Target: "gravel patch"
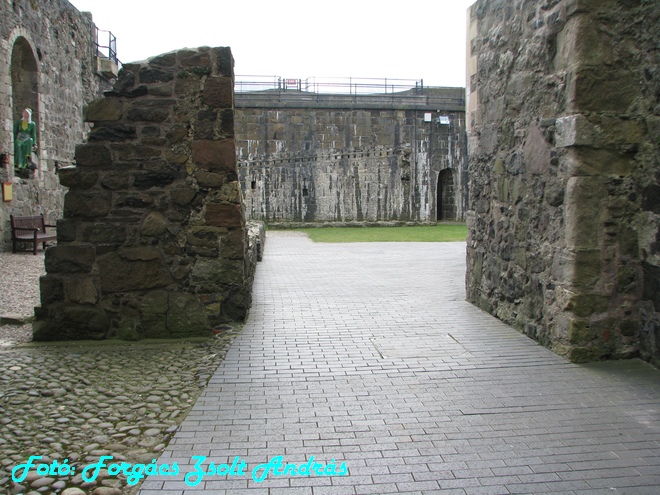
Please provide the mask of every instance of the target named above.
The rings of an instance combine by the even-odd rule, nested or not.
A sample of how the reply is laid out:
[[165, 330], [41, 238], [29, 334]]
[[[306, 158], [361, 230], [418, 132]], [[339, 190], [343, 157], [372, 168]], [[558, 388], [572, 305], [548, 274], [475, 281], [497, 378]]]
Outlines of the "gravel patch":
[[39, 277], [45, 274], [43, 250], [36, 255], [29, 253], [16, 253], [0, 252], [0, 273], [2, 273], [2, 284], [0, 284], [0, 348], [13, 345], [17, 343], [30, 342], [32, 338], [32, 324], [3, 324], [7, 320], [30, 321], [34, 315], [34, 307], [40, 305]]

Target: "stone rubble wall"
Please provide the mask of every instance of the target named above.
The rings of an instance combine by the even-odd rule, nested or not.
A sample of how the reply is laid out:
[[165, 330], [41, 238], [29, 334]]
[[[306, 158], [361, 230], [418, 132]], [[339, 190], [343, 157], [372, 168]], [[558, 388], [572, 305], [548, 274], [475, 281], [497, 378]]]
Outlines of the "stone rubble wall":
[[660, 3], [635, 0], [480, 0], [469, 9], [468, 138], [470, 193], [468, 218], [467, 299], [573, 361], [640, 356], [657, 364], [660, 360], [660, 123], [658, 44], [660, 37]]
[[233, 120], [233, 59], [229, 48], [185, 49], [124, 66], [112, 91], [88, 106], [85, 119], [93, 124], [88, 143], [76, 147], [76, 167], [60, 170], [60, 183], [69, 188], [64, 201], [64, 218], [58, 222], [58, 245], [45, 251], [46, 276], [41, 279], [42, 308], [37, 307], [34, 340], [98, 339], [119, 337], [126, 339], [183, 337], [209, 334], [209, 330], [226, 321], [245, 319], [251, 302], [251, 287], [257, 255], [251, 256], [237, 172]]
[[[111, 87], [108, 81], [97, 75], [94, 42], [94, 26], [90, 13], [81, 13], [66, 0], [33, 1], [29, 0], [14, 0], [0, 3], [0, 153], [8, 155], [8, 165], [0, 167], [0, 182], [12, 182], [14, 200], [10, 202], [0, 201], [0, 251], [11, 249], [10, 214], [23, 215], [43, 213], [52, 225], [62, 216], [65, 190], [60, 184], [56, 174], [56, 167], [73, 164], [75, 146], [83, 140], [87, 128], [83, 121], [83, 106], [99, 97], [102, 91]], [[33, 180], [14, 177], [13, 160], [13, 138], [14, 126], [23, 109], [14, 107], [11, 72], [12, 56], [16, 41], [22, 38], [26, 40], [37, 67], [37, 87], [33, 107], [33, 119], [37, 124], [39, 152], [33, 156], [39, 168]]]
[[[296, 106], [297, 101], [280, 102], [281, 95], [274, 93], [257, 99], [259, 106], [250, 107], [249, 96], [240, 95], [248, 101], [237, 105], [236, 129], [239, 170], [248, 218], [262, 220], [268, 223], [287, 223], [396, 221], [433, 222], [437, 220], [437, 185], [440, 172], [449, 168], [453, 177], [454, 199], [453, 220], [463, 220], [467, 197], [465, 121], [465, 111], [434, 109], [392, 108], [385, 99], [379, 108], [360, 108], [368, 105], [368, 98], [357, 97], [347, 108], [329, 99], [317, 104], [306, 92], [298, 95], [305, 105]], [[443, 88], [462, 102], [464, 95], [462, 88]], [[449, 124], [438, 124], [437, 119], [440, 115], [449, 117]], [[433, 122], [424, 122], [424, 115], [431, 114]], [[263, 102], [267, 96], [271, 96], [270, 106]]]

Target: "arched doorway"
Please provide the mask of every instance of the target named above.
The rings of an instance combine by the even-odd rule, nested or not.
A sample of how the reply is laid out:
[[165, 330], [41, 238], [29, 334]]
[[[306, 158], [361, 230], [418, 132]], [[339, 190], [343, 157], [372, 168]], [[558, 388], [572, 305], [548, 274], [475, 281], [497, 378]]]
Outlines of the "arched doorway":
[[443, 170], [439, 173], [437, 187], [437, 221], [456, 221], [456, 209], [454, 191], [453, 171], [448, 168]]
[[25, 108], [30, 108], [32, 111], [32, 120], [36, 123], [37, 134], [39, 131], [39, 113], [38, 108], [39, 104], [38, 67], [37, 61], [31, 46], [27, 39], [23, 37], [18, 37], [15, 42], [12, 50], [11, 65], [12, 103], [12, 114], [14, 126], [22, 117], [22, 113]]

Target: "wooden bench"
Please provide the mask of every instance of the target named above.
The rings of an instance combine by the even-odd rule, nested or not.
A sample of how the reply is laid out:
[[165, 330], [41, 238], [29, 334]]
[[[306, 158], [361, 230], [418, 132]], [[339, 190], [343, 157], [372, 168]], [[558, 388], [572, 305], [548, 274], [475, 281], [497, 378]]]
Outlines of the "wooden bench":
[[53, 228], [57, 226], [45, 224], [43, 214], [33, 216], [18, 216], [10, 215], [12, 234], [13, 253], [17, 252], [19, 243], [33, 244], [33, 254], [37, 255], [37, 248], [39, 243], [43, 243], [43, 249], [46, 250], [46, 242], [57, 240], [55, 231], [46, 233], [47, 226]]

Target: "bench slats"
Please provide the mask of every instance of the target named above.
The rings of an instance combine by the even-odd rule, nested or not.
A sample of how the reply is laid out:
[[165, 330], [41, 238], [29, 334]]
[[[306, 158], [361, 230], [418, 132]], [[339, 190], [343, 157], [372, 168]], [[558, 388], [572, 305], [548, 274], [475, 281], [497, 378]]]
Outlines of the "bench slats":
[[55, 227], [52, 225], [46, 225], [43, 214], [32, 216], [18, 216], [10, 215], [10, 219], [12, 232], [12, 237], [13, 253], [17, 252], [19, 243], [33, 244], [33, 254], [37, 255], [37, 248], [39, 243], [43, 243], [43, 249], [46, 250], [46, 242], [52, 241], [56, 241], [56, 232], [46, 232], [46, 227]]

